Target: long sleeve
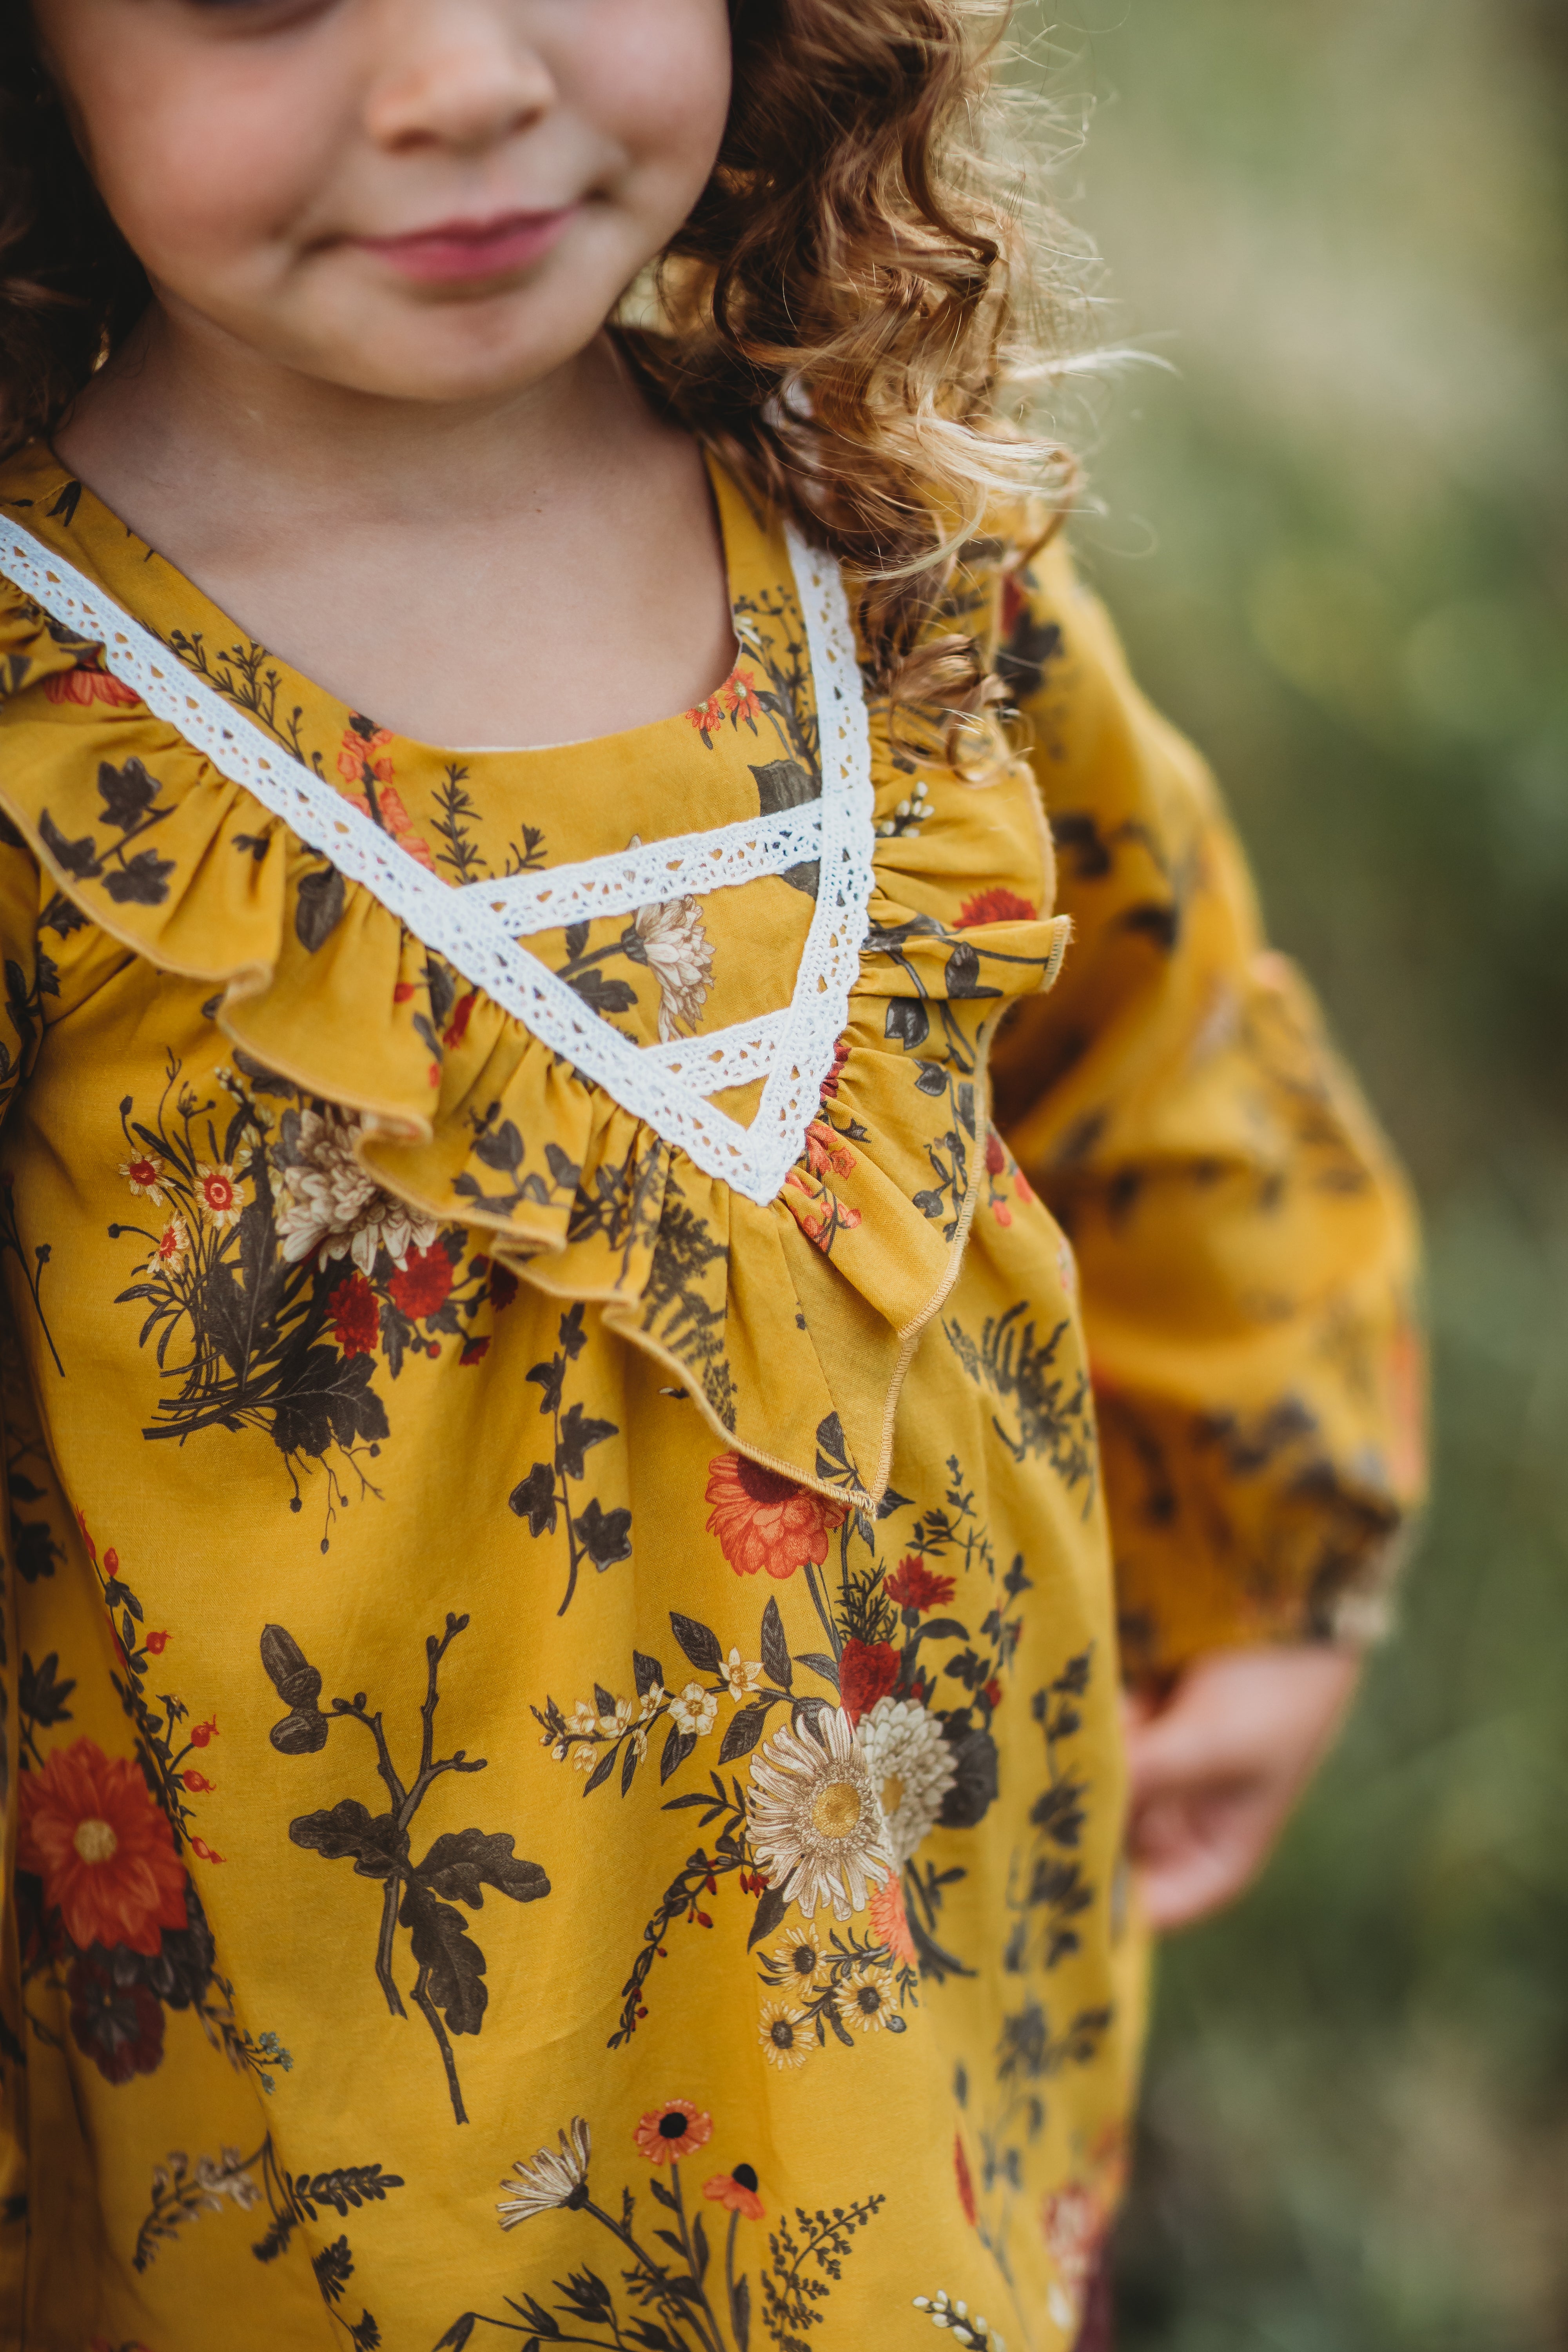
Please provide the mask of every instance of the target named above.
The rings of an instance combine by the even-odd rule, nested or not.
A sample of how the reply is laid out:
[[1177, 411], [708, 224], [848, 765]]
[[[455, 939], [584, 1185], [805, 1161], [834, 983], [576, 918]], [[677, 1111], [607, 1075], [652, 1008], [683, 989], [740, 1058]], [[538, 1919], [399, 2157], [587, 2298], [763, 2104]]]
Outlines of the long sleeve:
[[994, 1054], [994, 1116], [1022, 1168], [1070, 1235], [1078, 1259], [1099, 1411], [1126, 1664], [1131, 1675], [1168, 1672], [1202, 1649], [1268, 1639], [1367, 1638], [1379, 1630], [1393, 1568], [1423, 1486], [1423, 1358], [1414, 1315], [1416, 1223], [1404, 1180], [1293, 966], [1267, 947], [1245, 862], [1207, 770], [1136, 691], [1111, 628], [1058, 546], [1003, 583], [999, 669], [1032, 725], [1034, 762], [1058, 849], [1060, 909], [1073, 917], [1075, 940], [1054, 993], [1019, 1007]]
[[[8, 2345], [23, 2308], [27, 2242], [26, 2073], [16, 1915], [10, 1895], [15, 1879], [19, 1730], [18, 1682], [22, 1663], [16, 1618], [16, 1586], [7, 1443], [6, 1507], [0, 1514], [0, 1854], [6, 1899], [0, 1912], [0, 2340]], [[53, 965], [38, 950], [39, 869], [7, 824], [0, 818], [0, 972], [5, 997], [0, 1011], [0, 1119], [36, 1058], [43, 1030], [43, 996], [55, 986]], [[9, 1192], [0, 1186], [0, 1252], [21, 1255]], [[12, 1376], [5, 1306], [0, 1302], [0, 1411]]]

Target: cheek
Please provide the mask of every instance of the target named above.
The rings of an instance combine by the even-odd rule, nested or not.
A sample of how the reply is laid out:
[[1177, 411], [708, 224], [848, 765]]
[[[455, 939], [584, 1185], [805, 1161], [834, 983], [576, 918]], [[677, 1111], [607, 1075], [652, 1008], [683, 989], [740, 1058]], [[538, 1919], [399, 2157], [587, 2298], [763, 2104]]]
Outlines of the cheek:
[[689, 184], [693, 201], [709, 176], [722, 137], [728, 112], [731, 85], [731, 47], [728, 11], [723, 0], [612, 0], [608, 7], [594, 11], [595, 35], [578, 55], [577, 92], [582, 109], [644, 169], [655, 172], [665, 184]]
[[258, 68], [237, 73], [227, 63], [221, 78], [154, 45], [146, 56], [117, 54], [110, 65], [69, 77], [95, 179], [124, 236], [154, 276], [176, 283], [190, 270], [232, 269], [256, 260], [293, 225], [330, 168], [333, 127], [298, 79]]

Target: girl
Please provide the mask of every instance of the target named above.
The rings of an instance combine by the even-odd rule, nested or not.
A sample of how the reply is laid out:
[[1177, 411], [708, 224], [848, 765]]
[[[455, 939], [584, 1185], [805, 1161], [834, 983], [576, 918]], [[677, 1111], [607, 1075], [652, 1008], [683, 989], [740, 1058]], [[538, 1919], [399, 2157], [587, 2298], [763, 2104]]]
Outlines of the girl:
[[1341, 1697], [1417, 1480], [1410, 1433], [1409, 1220], [1398, 1181], [1288, 967], [1262, 952], [1244, 870], [1203, 770], [1140, 701], [1060, 546], [1049, 459], [1005, 420], [1029, 312], [1020, 241], [959, 143], [984, 92], [978, 10], [963, 0], [5, 0], [0, 62], [0, 922], [5, 968], [7, 1930], [0, 2001], [5, 2344], [36, 2352], [574, 2345], [661, 2352], [1072, 2343], [1117, 2193], [1139, 2029], [1140, 1948], [1122, 1877], [1119, 1661], [1141, 1691], [1141, 1828], [1156, 1918], [1188, 1916], [1246, 1877]]

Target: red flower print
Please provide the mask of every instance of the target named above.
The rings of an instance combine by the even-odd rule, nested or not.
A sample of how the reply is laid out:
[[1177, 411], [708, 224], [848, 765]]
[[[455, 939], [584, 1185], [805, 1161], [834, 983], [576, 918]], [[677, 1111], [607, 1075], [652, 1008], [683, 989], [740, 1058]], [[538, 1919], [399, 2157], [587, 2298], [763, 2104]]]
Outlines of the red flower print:
[[957, 918], [956, 927], [962, 929], [1005, 922], [1031, 921], [1037, 919], [1037, 908], [1032, 901], [1004, 887], [994, 887], [973, 897], [964, 903]]
[[179, 1776], [184, 1788], [192, 1793], [201, 1793], [211, 1792], [215, 1786], [202, 1772], [193, 1768], [185, 1770]]
[[852, 1173], [857, 1164], [856, 1156], [841, 1145], [836, 1131], [826, 1121], [816, 1120], [808, 1125], [805, 1141], [805, 1157], [812, 1173], [819, 1177], [829, 1173], [843, 1176]]
[[198, 1858], [210, 1864], [221, 1864], [224, 1860], [224, 1856], [213, 1850], [199, 1835], [191, 1839], [192, 1850]]
[[955, 1580], [931, 1571], [917, 1555], [906, 1555], [896, 1569], [884, 1579], [884, 1592], [900, 1607], [921, 1612], [952, 1602], [955, 1592]]
[[976, 2209], [973, 2178], [961, 2137], [954, 2137], [954, 2164], [959, 2198], [966, 2219], [973, 2227], [976, 2220]]
[[[79, 1506], [76, 1514], [79, 1528], [89, 1560], [96, 1569], [99, 1558], [95, 1543], [89, 1531], [84, 1512]], [[109, 1559], [115, 1562], [115, 1566], [108, 1570], [112, 1575], [117, 1566], [114, 1554], [110, 1551]]]
[[143, 1645], [148, 1654], [153, 1656], [161, 1656], [166, 1647], [170, 1637], [168, 1632], [161, 1630], [146, 1633], [143, 1639]]
[[710, 2138], [713, 2127], [711, 2116], [688, 2101], [677, 2098], [644, 2114], [633, 2130], [637, 2146], [647, 2161], [658, 2165], [678, 2161], [696, 2151]]
[[152, 1265], [159, 1267], [177, 1266], [184, 1256], [188, 1246], [188, 1232], [184, 1220], [177, 1214], [171, 1218], [160, 1235], [154, 1250]]
[[479, 992], [477, 989], [470, 991], [458, 1000], [443, 1035], [443, 1045], [449, 1049], [459, 1046], [466, 1036]]
[[43, 1770], [21, 1776], [18, 1864], [42, 1877], [46, 1907], [59, 1909], [68, 1936], [78, 1948], [121, 1946], [149, 1957], [160, 1953], [162, 1929], [186, 1927], [186, 1873], [177, 1855], [168, 1822], [151, 1799], [138, 1766], [131, 1759], [110, 1759], [89, 1738], [51, 1754]]
[[389, 1294], [398, 1308], [413, 1321], [435, 1313], [445, 1302], [453, 1287], [453, 1264], [439, 1243], [410, 1253], [405, 1265], [394, 1274], [388, 1285]]
[[410, 1002], [416, 992], [414, 983], [400, 981], [394, 986], [394, 1003], [402, 1004]]
[[491, 1343], [489, 1336], [470, 1338], [464, 1343], [459, 1360], [461, 1366], [469, 1366], [481, 1361], [488, 1353]]
[[1015, 1172], [1015, 1190], [1019, 1199], [1026, 1203], [1033, 1202], [1036, 1196], [1026, 1173], [1020, 1169]]
[[991, 1677], [984, 1686], [984, 1696], [994, 1711], [1003, 1703], [1004, 1692], [1001, 1684], [995, 1677]]
[[917, 1965], [918, 1954], [909, 1926], [900, 1880], [897, 1872], [891, 1872], [871, 1895], [869, 1906], [870, 1931], [897, 1961], [910, 1968]]
[[216, 1736], [217, 1728], [215, 1717], [192, 1727], [190, 1735], [190, 1746], [205, 1749], [213, 1737]]
[[839, 1663], [841, 1703], [853, 1726], [891, 1691], [900, 1675], [900, 1652], [889, 1643], [868, 1644], [854, 1637], [846, 1642]]
[[491, 1263], [487, 1286], [487, 1293], [489, 1302], [498, 1313], [502, 1312], [513, 1303], [518, 1294], [520, 1279], [509, 1268]]
[[115, 707], [134, 707], [141, 700], [136, 691], [92, 663], [84, 663], [67, 672], [49, 677], [45, 682], [45, 694], [53, 703], [86, 706], [100, 702]]
[[987, 1129], [985, 1146], [985, 1163], [988, 1173], [994, 1177], [1001, 1173], [1005, 1167], [1006, 1160], [1005, 1147], [994, 1127]]
[[121, 1164], [119, 1172], [133, 1193], [161, 1205], [163, 1199], [163, 1165], [161, 1160], [151, 1154], [143, 1154]]
[[346, 1357], [374, 1354], [379, 1340], [379, 1307], [373, 1288], [363, 1275], [356, 1270], [333, 1289], [327, 1301], [336, 1343]]
[[850, 1048], [846, 1039], [841, 1036], [836, 1044], [832, 1066], [821, 1084], [820, 1097], [824, 1103], [837, 1096], [842, 1072], [849, 1055]]
[[72, 2038], [110, 2084], [122, 2085], [138, 2074], [152, 2074], [161, 2063], [163, 2050], [164, 2011], [148, 1985], [139, 1982], [118, 1987], [109, 1971], [84, 1956], [74, 1962], [67, 1978]]
[[237, 1224], [242, 1211], [237, 1175], [232, 1166], [199, 1163], [197, 1168], [198, 1188], [203, 1205], [214, 1224], [221, 1229]]
[[736, 1574], [755, 1574], [761, 1568], [781, 1581], [806, 1563], [820, 1567], [826, 1559], [830, 1535], [845, 1520], [847, 1507], [816, 1495], [740, 1454], [730, 1453], [712, 1459], [704, 1498], [712, 1507], [706, 1528], [717, 1537], [726, 1560]]
[[703, 2184], [703, 2197], [723, 2205], [728, 2211], [741, 2213], [752, 2221], [764, 2219], [766, 2208], [758, 2192], [758, 2177], [753, 2168], [742, 2161], [731, 2173], [716, 2176]]

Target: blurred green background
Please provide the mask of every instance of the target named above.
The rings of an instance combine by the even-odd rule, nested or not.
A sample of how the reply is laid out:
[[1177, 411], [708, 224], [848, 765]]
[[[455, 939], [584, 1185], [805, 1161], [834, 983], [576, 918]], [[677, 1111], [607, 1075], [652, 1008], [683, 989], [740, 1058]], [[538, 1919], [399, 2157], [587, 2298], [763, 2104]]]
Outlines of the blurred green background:
[[1121, 2352], [1530, 2352], [1568, 2346], [1568, 0], [1079, 0], [1075, 23], [1051, 12], [1051, 89], [1093, 100], [1089, 138], [1063, 190], [1107, 258], [1120, 329], [1146, 338], [1180, 373], [1135, 372], [1106, 403], [1091, 475], [1104, 511], [1077, 534], [1150, 691], [1215, 760], [1251, 848], [1275, 936], [1307, 965], [1425, 1197], [1436, 1358], [1437, 1493], [1396, 1645], [1377, 1658], [1352, 1730], [1261, 1888], [1231, 1916], [1169, 1947], [1163, 1960], [1136, 2190], [1121, 2243]]

